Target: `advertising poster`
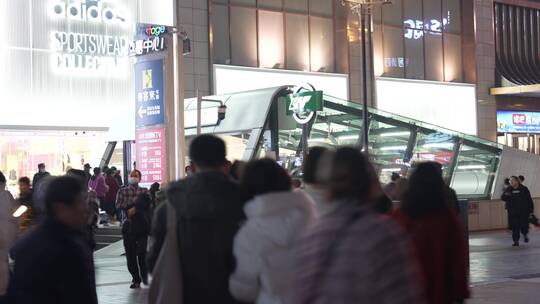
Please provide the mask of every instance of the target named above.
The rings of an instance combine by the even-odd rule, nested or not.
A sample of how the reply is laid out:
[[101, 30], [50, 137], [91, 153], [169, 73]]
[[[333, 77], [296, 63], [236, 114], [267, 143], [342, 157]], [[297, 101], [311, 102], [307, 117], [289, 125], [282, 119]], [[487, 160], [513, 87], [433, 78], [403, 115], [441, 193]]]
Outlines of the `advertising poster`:
[[540, 112], [529, 112], [507, 111], [497, 111], [497, 132], [502, 133], [540, 133]]
[[136, 128], [155, 125], [164, 124], [164, 114], [165, 110], [164, 105], [164, 87], [163, 64], [163, 60], [151, 60], [137, 63], [135, 67], [135, 81], [136, 117]]
[[152, 128], [148, 129], [137, 129], [136, 134], [136, 154], [137, 168], [142, 172], [142, 179], [141, 183], [146, 184], [151, 184], [155, 182], [161, 183], [167, 180], [166, 144], [166, 132], [165, 128]]

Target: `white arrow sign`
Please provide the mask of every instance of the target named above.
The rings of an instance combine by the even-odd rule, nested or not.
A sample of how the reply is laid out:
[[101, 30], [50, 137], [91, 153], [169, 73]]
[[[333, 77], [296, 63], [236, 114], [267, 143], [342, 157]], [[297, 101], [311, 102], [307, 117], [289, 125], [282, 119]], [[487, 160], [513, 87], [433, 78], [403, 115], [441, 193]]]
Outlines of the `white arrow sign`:
[[138, 114], [141, 119], [143, 118], [143, 117], [147, 112], [148, 111], [144, 108], [142, 107], [144, 106], [140, 106], [139, 111], [138, 109]]

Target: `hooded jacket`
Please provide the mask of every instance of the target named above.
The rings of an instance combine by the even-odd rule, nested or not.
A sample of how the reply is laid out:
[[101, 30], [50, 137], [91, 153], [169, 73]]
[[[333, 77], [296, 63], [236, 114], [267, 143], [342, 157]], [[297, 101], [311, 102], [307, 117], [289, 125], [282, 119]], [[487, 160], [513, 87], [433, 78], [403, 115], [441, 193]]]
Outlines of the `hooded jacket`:
[[9, 250], [16, 237], [18, 228], [16, 219], [12, 217], [12, 213], [15, 206], [15, 201], [11, 193], [4, 189], [6, 184], [0, 183], [0, 296], [5, 295], [8, 281], [8, 256]]
[[248, 219], [247, 223], [243, 226], [235, 238], [234, 247], [234, 252], [237, 262], [237, 269], [230, 279], [230, 292], [239, 300], [261, 304], [273, 304], [290, 303], [292, 286], [294, 282], [295, 258], [295, 251], [298, 237], [313, 217], [313, 209], [314, 203], [303, 191], [270, 193], [258, 196], [251, 200], [244, 209]]

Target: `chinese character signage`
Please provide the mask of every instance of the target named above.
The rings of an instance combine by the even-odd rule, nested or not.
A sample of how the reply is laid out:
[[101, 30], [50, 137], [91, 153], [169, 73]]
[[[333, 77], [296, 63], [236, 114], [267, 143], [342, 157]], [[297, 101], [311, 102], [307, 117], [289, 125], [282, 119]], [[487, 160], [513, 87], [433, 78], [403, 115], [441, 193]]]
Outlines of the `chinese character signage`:
[[136, 127], [151, 126], [153, 125], [164, 124], [164, 97], [163, 64], [163, 60], [151, 60], [137, 63], [135, 67], [135, 86], [136, 90], [135, 94], [136, 102]]
[[503, 111], [497, 111], [497, 132], [504, 133], [540, 133], [540, 112], [525, 112]]
[[142, 184], [151, 184], [155, 182], [161, 183], [167, 179], [166, 147], [166, 133], [165, 128], [152, 128], [150, 129], [137, 129], [136, 134], [136, 156], [137, 166], [142, 174]]
[[141, 56], [166, 50], [166, 41], [164, 36], [167, 32], [167, 28], [165, 26], [161, 26], [145, 25], [143, 24], [138, 26], [138, 34], [136, 40], [131, 42], [129, 45], [129, 56]]

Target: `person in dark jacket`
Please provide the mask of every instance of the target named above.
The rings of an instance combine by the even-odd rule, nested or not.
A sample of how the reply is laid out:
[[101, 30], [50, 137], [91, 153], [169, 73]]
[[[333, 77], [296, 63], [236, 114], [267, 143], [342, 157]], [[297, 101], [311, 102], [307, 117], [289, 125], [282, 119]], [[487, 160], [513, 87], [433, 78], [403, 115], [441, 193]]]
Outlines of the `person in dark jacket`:
[[116, 171], [112, 169], [108, 169], [106, 173], [105, 181], [108, 187], [107, 193], [104, 199], [104, 209], [111, 219], [115, 215], [116, 211], [115, 205], [116, 201], [117, 194], [120, 188], [120, 185], [115, 177]]
[[47, 219], [16, 244], [11, 251], [11, 256], [15, 262], [14, 270], [8, 290], [8, 304], [66, 304], [70, 303], [85, 304], [97, 304], [94, 266], [92, 253], [85, 239], [84, 228], [87, 222], [86, 213], [87, 206], [83, 185], [77, 178], [68, 176], [55, 178], [51, 181], [45, 194], [45, 200]]
[[449, 189], [442, 177], [442, 168], [438, 163], [426, 162], [417, 166], [411, 176], [409, 186], [404, 198], [401, 209], [396, 211], [393, 216], [408, 234], [417, 263], [420, 267], [421, 280], [428, 304], [448, 304], [461, 303], [470, 296], [468, 281], [467, 253], [463, 227], [459, 221]]
[[[182, 269], [184, 297], [184, 304], [217, 303], [223, 304], [238, 303], [229, 292], [229, 278], [235, 268], [235, 262], [233, 254], [233, 244], [234, 238], [241, 224], [246, 219], [243, 208], [248, 197], [239, 185], [231, 180], [224, 172], [226, 151], [225, 144], [220, 138], [208, 135], [202, 135], [193, 140], [190, 147], [190, 157], [193, 164], [194, 175], [170, 185], [167, 195], [169, 203], [176, 209], [179, 248], [181, 255], [180, 260]], [[152, 233], [153, 245], [149, 254], [149, 266], [151, 271], [154, 266], [162, 246], [166, 234], [167, 202], [159, 205], [155, 213], [154, 225]]]
[[513, 246], [519, 246], [520, 233], [523, 234], [525, 243], [529, 242], [528, 234], [529, 230], [529, 220], [530, 216], [534, 211], [534, 204], [529, 191], [526, 187], [521, 184], [519, 178], [513, 175], [510, 180], [510, 185], [503, 194], [501, 199], [506, 202], [506, 208], [508, 213], [509, 225], [510, 229], [512, 230]]
[[38, 163], [38, 172], [34, 175], [32, 183], [33, 187], [36, 188], [41, 180], [46, 177], [50, 176], [50, 173], [46, 171], [46, 168], [44, 163], [40, 163], [39, 165]]
[[132, 277], [132, 283], [130, 288], [135, 289], [140, 288], [141, 282], [148, 286], [148, 270], [146, 260], [146, 251], [151, 227], [150, 216], [150, 211], [151, 199], [149, 194], [143, 193], [137, 197], [134, 204], [128, 207], [127, 212], [128, 218], [122, 227], [122, 233], [128, 269]]
[[120, 188], [121, 187], [123, 186], [123, 182], [122, 178], [120, 174], [120, 171], [114, 166], [113, 166], [109, 169], [113, 172], [113, 176], [116, 180]]

